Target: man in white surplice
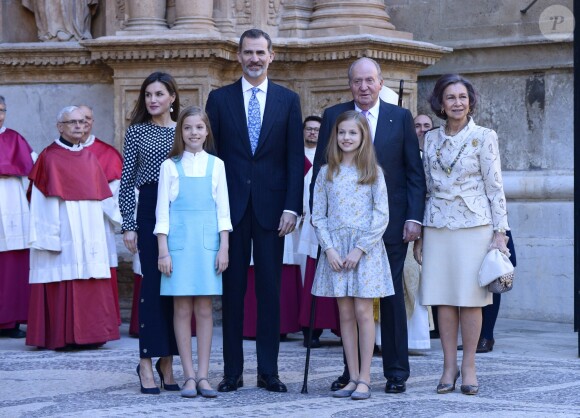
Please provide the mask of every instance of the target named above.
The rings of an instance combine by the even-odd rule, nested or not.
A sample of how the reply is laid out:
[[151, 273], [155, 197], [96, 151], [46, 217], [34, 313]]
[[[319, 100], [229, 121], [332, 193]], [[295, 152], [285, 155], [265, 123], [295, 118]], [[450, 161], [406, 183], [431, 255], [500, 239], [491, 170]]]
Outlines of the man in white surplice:
[[113, 293], [109, 282], [110, 274], [104, 215], [108, 215], [113, 222], [120, 222], [106, 177], [95, 156], [80, 144], [85, 128], [83, 113], [75, 106], [65, 107], [59, 114], [57, 125], [61, 136], [41, 153], [29, 177], [31, 181], [30, 230], [31, 262], [30, 269], [31, 297], [30, 318], [28, 327], [27, 344], [52, 349], [73, 345], [99, 344], [119, 338], [119, 334]]

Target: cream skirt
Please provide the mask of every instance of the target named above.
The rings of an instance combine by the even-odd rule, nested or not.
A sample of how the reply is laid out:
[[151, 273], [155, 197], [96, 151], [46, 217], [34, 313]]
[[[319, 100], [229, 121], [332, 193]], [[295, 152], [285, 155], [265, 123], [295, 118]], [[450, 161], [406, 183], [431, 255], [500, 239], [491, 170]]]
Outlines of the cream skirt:
[[453, 230], [442, 228], [424, 227], [423, 234], [423, 250], [422, 273], [419, 291], [420, 303], [424, 305], [443, 305], [467, 307], [481, 307], [492, 304], [492, 294], [484, 287], [480, 287], [478, 283], [478, 273], [482, 262], [487, 252], [493, 236], [493, 230], [491, 225]]

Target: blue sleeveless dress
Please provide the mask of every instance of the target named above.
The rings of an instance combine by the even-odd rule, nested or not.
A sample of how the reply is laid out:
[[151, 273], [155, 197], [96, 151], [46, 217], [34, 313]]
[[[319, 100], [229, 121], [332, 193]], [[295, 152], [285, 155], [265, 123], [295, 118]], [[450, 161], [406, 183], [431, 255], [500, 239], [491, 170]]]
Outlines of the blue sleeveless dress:
[[217, 274], [215, 268], [215, 262], [220, 243], [217, 219], [217, 213], [215, 201], [212, 196], [212, 176], [215, 156], [209, 155], [205, 176], [201, 177], [191, 177], [185, 176], [181, 162], [174, 160], [179, 176], [179, 190], [177, 198], [171, 203], [169, 217], [168, 249], [172, 259], [173, 270], [170, 276], [161, 275], [161, 295], [170, 296], [222, 295], [222, 276]]

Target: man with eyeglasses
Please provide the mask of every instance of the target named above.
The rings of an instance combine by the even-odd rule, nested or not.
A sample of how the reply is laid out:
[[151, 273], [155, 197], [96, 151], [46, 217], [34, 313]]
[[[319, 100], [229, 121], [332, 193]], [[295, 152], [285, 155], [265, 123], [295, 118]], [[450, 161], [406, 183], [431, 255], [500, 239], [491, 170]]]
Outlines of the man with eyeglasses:
[[29, 318], [26, 341], [27, 345], [51, 349], [61, 349], [68, 346], [97, 347], [108, 341], [120, 338], [113, 294], [110, 283], [109, 259], [105, 231], [105, 216], [112, 218], [114, 210], [111, 192], [105, 175], [96, 157], [82, 146], [81, 141], [85, 132], [85, 120], [83, 114], [77, 106], [68, 106], [59, 112], [56, 126], [61, 136], [41, 152], [30, 174], [30, 274], [31, 292]]

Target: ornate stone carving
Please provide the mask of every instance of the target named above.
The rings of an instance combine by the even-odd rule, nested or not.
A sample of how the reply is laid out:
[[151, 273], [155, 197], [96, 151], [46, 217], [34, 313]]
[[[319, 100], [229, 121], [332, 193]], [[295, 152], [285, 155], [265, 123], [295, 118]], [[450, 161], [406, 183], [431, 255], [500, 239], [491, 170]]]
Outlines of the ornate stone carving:
[[121, 30], [125, 28], [128, 17], [127, 9], [126, 4], [126, 0], [116, 0], [115, 9], [115, 17], [118, 22], [118, 26]]
[[281, 0], [269, 0], [268, 5], [268, 25], [273, 26], [277, 26], [279, 23], [280, 16]]
[[232, 2], [232, 6], [234, 9], [234, 17], [236, 20], [238, 25], [246, 25], [251, 23], [252, 12], [251, 9], [251, 2], [248, 0], [235, 0]]
[[22, 0], [22, 5], [34, 13], [38, 34], [39, 40], [44, 42], [49, 41], [78, 41], [92, 38], [91, 31], [91, 20], [96, 11], [98, 4], [98, 0]]

